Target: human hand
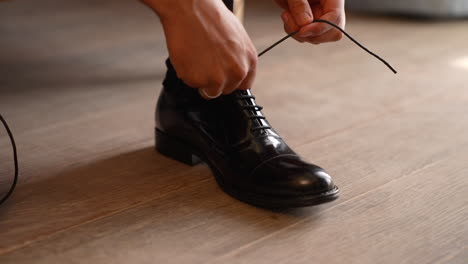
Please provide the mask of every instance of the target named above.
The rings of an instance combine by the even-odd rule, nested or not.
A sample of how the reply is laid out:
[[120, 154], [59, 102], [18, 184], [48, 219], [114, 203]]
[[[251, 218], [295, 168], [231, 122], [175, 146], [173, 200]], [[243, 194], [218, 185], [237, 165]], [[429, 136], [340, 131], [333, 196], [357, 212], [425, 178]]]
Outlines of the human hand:
[[217, 97], [222, 94], [228, 94], [237, 89], [245, 90], [251, 88], [255, 76], [257, 60], [257, 52], [251, 40], [240, 22], [225, 6], [221, 0], [172, 0], [165, 9], [160, 4], [158, 9], [151, 5], [151, 1], [144, 1], [157, 12], [162, 22], [171, 61], [178, 75], [187, 85], [199, 89], [200, 94], [206, 99]]
[[315, 44], [337, 41], [342, 38], [342, 33], [338, 30], [325, 23], [315, 23], [309, 24], [315, 19], [323, 19], [334, 23], [342, 28], [345, 26], [345, 21], [344, 0], [274, 0], [284, 11], [281, 16], [284, 23], [284, 28], [287, 34], [300, 30], [298, 34], [294, 35], [293, 38], [300, 42], [307, 42]]

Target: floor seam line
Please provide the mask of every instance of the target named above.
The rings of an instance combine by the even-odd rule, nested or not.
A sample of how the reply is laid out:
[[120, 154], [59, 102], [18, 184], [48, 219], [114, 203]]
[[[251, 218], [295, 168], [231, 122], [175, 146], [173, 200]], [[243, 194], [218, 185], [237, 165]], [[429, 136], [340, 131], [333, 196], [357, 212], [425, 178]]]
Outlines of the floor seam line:
[[[437, 161], [428, 163], [420, 168], [416, 169], [411, 172], [401, 176], [393, 179], [373, 189], [357, 195], [347, 200], [342, 202], [323, 210], [325, 212], [329, 211], [336, 207], [341, 206], [369, 193], [373, 192], [380, 189], [385, 186], [397, 180], [408, 177], [433, 166], [443, 161], [442, 159]], [[309, 216], [308, 218], [300, 220], [297, 222], [290, 225], [251, 242], [219, 257], [207, 263], [212, 263], [216, 261], [227, 257], [240, 251], [267, 239], [277, 234], [289, 229], [310, 219]]]
[[168, 196], [176, 192], [193, 186], [197, 186], [205, 182], [210, 180], [210, 178], [206, 178], [192, 185], [187, 185], [171, 191], [163, 195], [151, 198], [151, 199], [131, 205], [109, 213], [104, 215], [99, 216], [77, 224], [68, 226], [68, 227], [46, 234], [39, 236], [32, 240], [26, 241], [19, 245], [15, 247], [11, 247], [4, 250], [0, 250], [0, 256], [8, 254], [39, 242], [46, 240], [51, 237], [55, 235], [69, 231], [80, 227], [81, 226], [88, 224], [110, 217], [117, 215], [129, 210], [140, 207], [148, 203]]

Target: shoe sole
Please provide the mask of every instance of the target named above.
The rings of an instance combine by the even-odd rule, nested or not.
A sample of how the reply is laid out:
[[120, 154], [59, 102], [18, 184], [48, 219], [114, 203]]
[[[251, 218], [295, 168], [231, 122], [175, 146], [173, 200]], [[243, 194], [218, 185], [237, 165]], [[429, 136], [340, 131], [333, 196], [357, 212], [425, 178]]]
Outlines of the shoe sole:
[[256, 206], [266, 208], [290, 208], [312, 206], [334, 201], [339, 197], [339, 188], [335, 186], [333, 190], [323, 193], [291, 198], [287, 197], [277, 197], [258, 194], [244, 191], [240, 191], [224, 183], [222, 179], [222, 174], [216, 167], [202, 152], [178, 139], [173, 138], [160, 130], [156, 128], [155, 131], [155, 147], [157, 151], [163, 155], [188, 165], [192, 166], [204, 162], [209, 166], [213, 173], [218, 184], [222, 190], [231, 196], [243, 202]]

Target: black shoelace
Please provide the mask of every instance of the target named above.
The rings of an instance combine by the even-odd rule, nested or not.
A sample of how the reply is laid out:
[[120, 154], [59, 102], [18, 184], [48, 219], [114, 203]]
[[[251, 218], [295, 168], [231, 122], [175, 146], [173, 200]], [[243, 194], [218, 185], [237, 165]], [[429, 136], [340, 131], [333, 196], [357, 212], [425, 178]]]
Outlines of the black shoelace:
[[[321, 19], [317, 19], [310, 23], [325, 23], [335, 28], [341, 32], [349, 39], [365, 51], [379, 60], [389, 68], [392, 72], [396, 74], [397, 72], [388, 62], [378, 55], [371, 51], [363, 45], [356, 40], [349, 34], [347, 32], [337, 25], [329, 21]], [[282, 42], [300, 32], [299, 31], [299, 30], [296, 31], [291, 33], [287, 35], [270, 46], [261, 52], [259, 53], [258, 57], [262, 56], [264, 54], [269, 51]]]
[[[252, 132], [258, 131], [266, 129], [271, 129], [271, 126], [265, 125], [260, 121], [266, 119], [263, 115], [259, 115], [258, 112], [264, 108], [255, 103], [255, 98], [253, 95], [249, 95], [244, 91], [238, 91], [236, 98], [240, 100], [253, 100], [254, 104], [252, 105], [248, 104], [241, 107], [244, 109], [250, 110], [249, 113], [248, 119], [258, 121], [258, 123], [254, 121], [254, 125], [251, 129]], [[350, 35], [337, 25], [329, 21], [320, 19], [317, 19], [310, 23], [325, 23], [330, 25], [342, 32], [345, 36], [361, 48], [379, 60], [387, 66], [392, 72], [396, 74], [397, 72], [390, 64], [381, 57], [370, 50], [356, 40]], [[298, 30], [291, 33], [282, 38], [258, 54], [258, 58], [259, 57], [266, 53], [287, 39], [300, 32]]]
[[[263, 124], [262, 120], [266, 119], [262, 114], [258, 114], [263, 108], [255, 103], [255, 97], [251, 95], [244, 91], [238, 91], [237, 94], [237, 99], [242, 100], [252, 100], [253, 104], [248, 103], [242, 107], [250, 112], [249, 119], [256, 120], [255, 125], [251, 129], [253, 132], [267, 129], [271, 129], [271, 127]], [[6, 194], [0, 199], [0, 205], [4, 203], [12, 194], [17, 184], [19, 171], [18, 166], [17, 150], [14, 138], [12, 133], [7, 123], [4, 118], [0, 114], [0, 120], [3, 124], [5, 128], [10, 139], [13, 151], [14, 169], [15, 169], [13, 181], [10, 188]], [[316, 19], [311, 23], [318, 23], [316, 22], [326, 23], [334, 27], [340, 31], [353, 42], [364, 50], [370, 54], [375, 57], [383, 63], [391, 70], [396, 74], [396, 70], [387, 62], [382, 58], [365, 47], [357, 41], [341, 28], [333, 23], [326, 20]], [[269, 51], [282, 42], [291, 37], [300, 31], [296, 31], [289, 34], [276, 42], [258, 54], [258, 58], [264, 54]]]
[[[258, 125], [254, 125], [251, 129], [252, 132], [258, 131], [266, 129], [271, 129], [271, 127], [267, 125], [263, 125], [261, 121], [262, 120], [266, 119], [266, 117], [262, 115], [256, 114], [259, 112], [263, 109], [263, 107], [258, 105], [256, 103], [252, 104], [248, 104], [241, 106], [243, 110], [244, 109], [249, 110], [250, 116], [249, 114], [248, 119], [258, 121]], [[255, 96], [251, 95], [250, 95], [245, 91], [238, 91], [236, 97], [237, 99], [242, 100], [248, 101], [253, 100], [255, 103]]]

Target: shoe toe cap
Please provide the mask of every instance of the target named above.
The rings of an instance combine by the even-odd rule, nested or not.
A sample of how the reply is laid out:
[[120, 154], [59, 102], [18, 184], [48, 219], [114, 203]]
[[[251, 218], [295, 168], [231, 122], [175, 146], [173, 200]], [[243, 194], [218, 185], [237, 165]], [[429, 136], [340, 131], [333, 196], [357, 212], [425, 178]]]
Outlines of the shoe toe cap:
[[270, 160], [262, 164], [253, 171], [250, 178], [252, 180], [257, 192], [267, 193], [275, 195], [298, 196], [320, 194], [334, 190], [336, 188], [330, 175], [321, 168], [315, 165], [306, 162], [302, 160], [297, 156], [293, 155], [289, 156], [281, 156]]

